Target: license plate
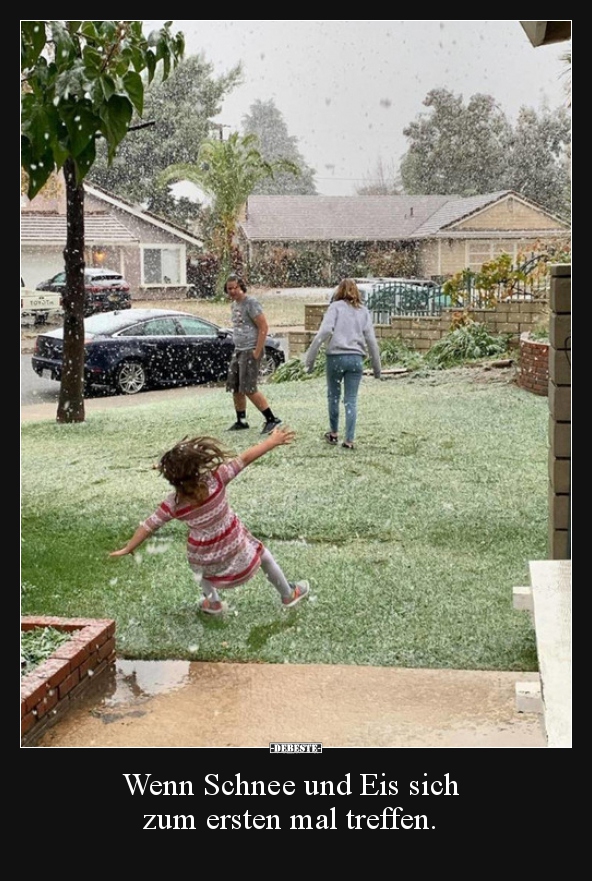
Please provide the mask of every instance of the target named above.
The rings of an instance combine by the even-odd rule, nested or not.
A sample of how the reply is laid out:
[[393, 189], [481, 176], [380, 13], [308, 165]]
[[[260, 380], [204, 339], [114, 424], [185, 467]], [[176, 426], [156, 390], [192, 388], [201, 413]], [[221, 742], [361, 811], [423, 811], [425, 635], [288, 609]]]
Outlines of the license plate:
[[42, 376], [43, 378], [51, 380], [53, 378], [53, 374], [51, 370], [46, 368], [42, 370]]

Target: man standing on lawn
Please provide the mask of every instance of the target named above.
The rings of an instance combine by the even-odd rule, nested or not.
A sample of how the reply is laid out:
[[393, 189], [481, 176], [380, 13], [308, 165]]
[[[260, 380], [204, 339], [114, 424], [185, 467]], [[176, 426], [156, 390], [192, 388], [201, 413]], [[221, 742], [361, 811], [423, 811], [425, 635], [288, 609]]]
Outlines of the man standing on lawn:
[[235, 349], [229, 366], [226, 389], [232, 392], [236, 414], [236, 420], [228, 430], [233, 431], [250, 428], [246, 418], [246, 398], [262, 413], [265, 420], [261, 433], [267, 434], [283, 421], [275, 417], [265, 397], [257, 388], [260, 365], [268, 332], [268, 324], [261, 305], [257, 299], [247, 294], [247, 288], [244, 280], [235, 274], [231, 274], [226, 280], [224, 290], [232, 302], [231, 312]]

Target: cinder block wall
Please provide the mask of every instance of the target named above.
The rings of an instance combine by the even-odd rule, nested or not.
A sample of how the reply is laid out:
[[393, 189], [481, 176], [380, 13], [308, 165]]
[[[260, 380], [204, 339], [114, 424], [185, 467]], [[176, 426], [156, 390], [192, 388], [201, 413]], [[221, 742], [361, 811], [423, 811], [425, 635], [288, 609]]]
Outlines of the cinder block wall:
[[[532, 330], [547, 319], [546, 303], [536, 301], [497, 304], [495, 308], [471, 311], [474, 320], [485, 325], [492, 334], [509, 333], [518, 342], [521, 334]], [[439, 316], [416, 317], [412, 316], [394, 316], [389, 325], [375, 325], [377, 337], [391, 337], [400, 338], [408, 345], [423, 353], [449, 332], [454, 310], [447, 310]], [[328, 306], [324, 304], [305, 304], [304, 332], [289, 332], [289, 350], [292, 357], [307, 350]]]
[[571, 264], [556, 264], [551, 267], [551, 277], [549, 337], [550, 342], [549, 357], [549, 487], [548, 550], [550, 559], [571, 559]]

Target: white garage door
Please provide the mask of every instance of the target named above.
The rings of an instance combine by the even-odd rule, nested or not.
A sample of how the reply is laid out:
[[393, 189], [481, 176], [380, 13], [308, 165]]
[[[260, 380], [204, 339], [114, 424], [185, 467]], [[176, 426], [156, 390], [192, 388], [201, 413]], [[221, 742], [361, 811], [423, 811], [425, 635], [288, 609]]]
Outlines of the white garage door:
[[37, 284], [50, 278], [58, 272], [63, 271], [64, 267], [63, 252], [62, 248], [56, 247], [52, 248], [35, 249], [31, 248], [21, 249], [21, 275], [25, 283], [26, 287], [34, 289]]

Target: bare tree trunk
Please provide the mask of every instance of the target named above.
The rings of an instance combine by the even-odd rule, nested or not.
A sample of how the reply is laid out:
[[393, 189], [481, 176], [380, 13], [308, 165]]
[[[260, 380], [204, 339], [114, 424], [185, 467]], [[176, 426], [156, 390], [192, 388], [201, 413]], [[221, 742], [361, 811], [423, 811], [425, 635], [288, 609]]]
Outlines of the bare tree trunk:
[[230, 227], [225, 224], [223, 235], [223, 249], [220, 263], [217, 290], [218, 297], [223, 300], [225, 299], [225, 293], [224, 286], [227, 278], [233, 271], [233, 248], [235, 232], [235, 226]]
[[64, 328], [63, 369], [62, 374], [56, 421], [60, 423], [84, 422], [85, 418], [83, 387], [84, 373], [84, 303], [85, 297], [84, 274], [84, 187], [76, 183], [74, 164], [71, 159], [67, 159], [64, 165], [67, 203], [67, 236], [64, 257], [66, 276], [66, 291], [63, 296]]

